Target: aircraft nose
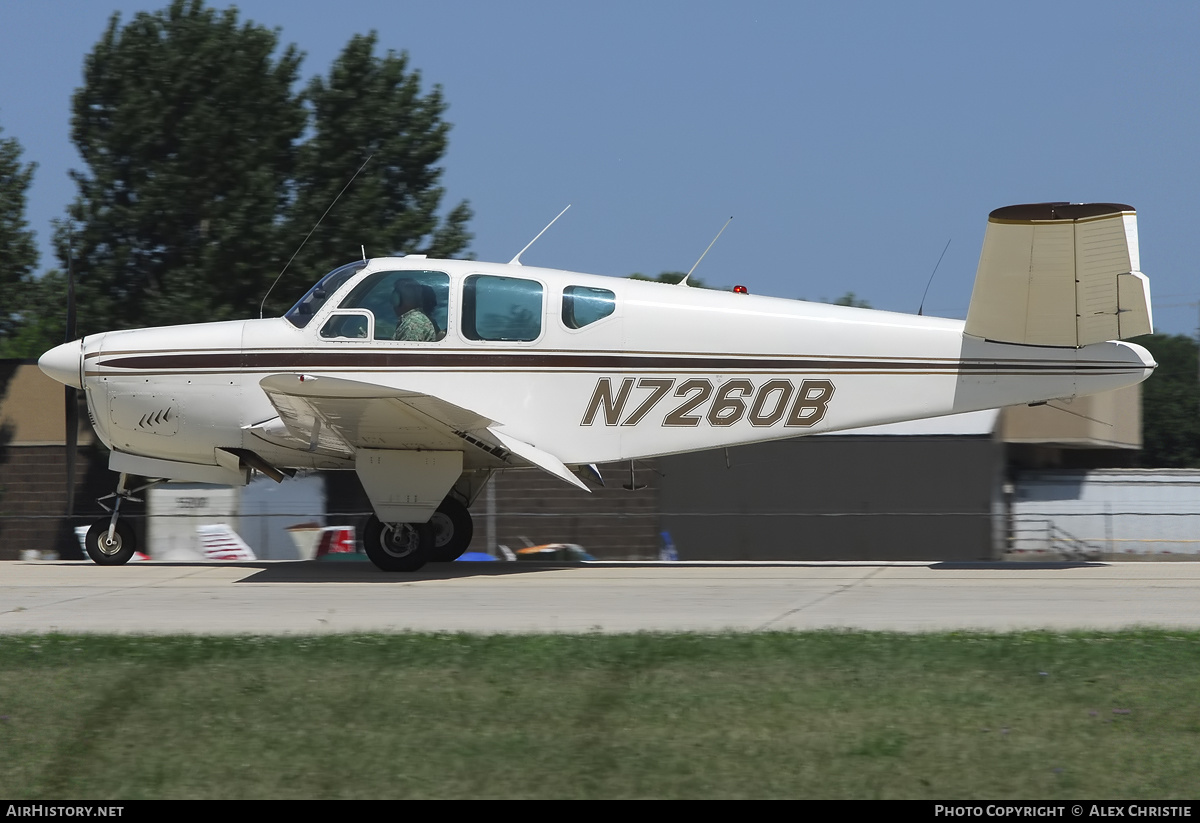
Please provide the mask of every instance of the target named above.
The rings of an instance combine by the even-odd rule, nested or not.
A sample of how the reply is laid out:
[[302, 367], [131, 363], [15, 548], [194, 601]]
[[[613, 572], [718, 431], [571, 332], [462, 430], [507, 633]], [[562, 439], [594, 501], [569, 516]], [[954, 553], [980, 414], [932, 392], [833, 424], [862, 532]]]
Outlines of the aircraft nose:
[[81, 374], [82, 339], [60, 345], [48, 351], [42, 355], [38, 362], [39, 367], [46, 375], [63, 384], [77, 388], [82, 388]]

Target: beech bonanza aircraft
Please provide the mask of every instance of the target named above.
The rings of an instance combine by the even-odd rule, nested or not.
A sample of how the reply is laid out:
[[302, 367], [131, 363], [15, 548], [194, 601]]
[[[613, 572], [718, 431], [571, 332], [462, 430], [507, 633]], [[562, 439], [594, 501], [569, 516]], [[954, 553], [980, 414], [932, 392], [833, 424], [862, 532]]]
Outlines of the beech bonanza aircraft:
[[990, 215], [966, 322], [526, 267], [461, 260], [432, 260], [420, 255], [355, 261], [329, 272], [282, 317], [109, 332], [63, 344], [41, 356], [40, 367], [57, 381], [84, 391], [94, 429], [111, 452], [109, 468], [120, 474], [115, 506], [87, 534], [87, 552], [98, 564], [124, 564], [135, 551], [133, 532], [119, 516], [129, 477], [245, 485], [253, 469], [278, 480], [297, 470], [355, 470], [375, 510], [363, 535], [367, 555], [383, 571], [409, 571], [461, 555], [472, 538], [469, 506], [495, 470], [533, 466], [586, 490], [582, 476], [598, 479], [594, 465], [1096, 393], [1138, 383], [1156, 367], [1145, 348], [1117, 340], [1152, 331], [1148, 280], [1140, 270], [1135, 211], [1125, 205], [1046, 203], [1003, 207]]

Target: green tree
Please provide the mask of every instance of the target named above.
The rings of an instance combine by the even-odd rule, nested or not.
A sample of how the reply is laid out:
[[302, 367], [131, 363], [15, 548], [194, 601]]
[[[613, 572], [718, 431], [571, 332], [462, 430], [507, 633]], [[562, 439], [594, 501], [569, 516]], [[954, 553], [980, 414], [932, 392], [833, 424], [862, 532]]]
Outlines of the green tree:
[[853, 291], [848, 291], [842, 296], [833, 301], [832, 304], [842, 306], [862, 308], [870, 309], [871, 305], [865, 300], [858, 298]]
[[64, 342], [66, 321], [67, 287], [66, 274], [57, 269], [53, 269], [35, 278], [31, 277], [17, 285], [13, 301], [19, 306], [18, 319], [7, 336], [0, 338], [0, 357], [21, 358], [36, 358], [50, 349]]
[[[861, 308], [870, 309], [872, 307], [868, 301], [857, 297], [856, 293], [852, 291], [848, 291], [840, 297], [833, 300], [823, 297], [818, 300], [812, 302], [819, 302], [834, 305]], [[800, 297], [801, 300], [806, 300], [807, 298]]]
[[[645, 275], [639, 272], [629, 275], [629, 279], [640, 280], [673, 284], [678, 284], [687, 274], [681, 271], [664, 271], [653, 277]], [[688, 278], [687, 284], [689, 287], [706, 288], [711, 288], [701, 279], [695, 276]]]
[[0, 319], [0, 356], [28, 356], [14, 341], [28, 323], [29, 309], [36, 304], [33, 299], [36, 282], [33, 277], [38, 257], [34, 241], [34, 233], [28, 229], [25, 217], [27, 194], [36, 165], [21, 163], [21, 146], [15, 138], [0, 138], [0, 294], [5, 294], [5, 304]]
[[1143, 450], [1141, 454], [1142, 465], [1149, 467], [1200, 467], [1200, 384], [1196, 341], [1184, 335], [1156, 335], [1140, 337], [1135, 341], [1149, 350], [1159, 365], [1150, 378], [1143, 383]]
[[[72, 172], [80, 193], [69, 210], [75, 236], [81, 331], [257, 316], [262, 298], [294, 252], [298, 258], [271, 293], [270, 312], [284, 309], [320, 275], [366, 248], [371, 255], [416, 252], [448, 257], [462, 253], [472, 238], [465, 227], [472, 213], [465, 201], [452, 208], [443, 221], [436, 216], [444, 190], [438, 185], [449, 126], [441, 119], [446, 107], [439, 87], [421, 95], [419, 73], [409, 70], [406, 54], [375, 55], [376, 35], [354, 36], [325, 78], [314, 79], [303, 93], [294, 93], [301, 57], [292, 45], [281, 49], [277, 33], [238, 19], [238, 10], [213, 11], [200, 0], [174, 0], [166, 10], [138, 14], [124, 27], [117, 15], [85, 63], [85, 83], [75, 94], [72, 136], [87, 165], [87, 172]], [[372, 158], [319, 227], [314, 227], [367, 156]], [[56, 231], [57, 255], [66, 262], [67, 228]]]
[[[236, 8], [217, 13], [198, 0], [176, 0], [164, 11], [137, 14], [126, 27], [114, 14], [102, 39], [84, 61], [84, 84], [73, 97], [72, 137], [89, 170], [71, 172], [80, 192], [69, 210], [74, 227], [80, 307], [79, 333], [105, 329], [251, 316], [278, 267], [285, 236], [280, 216], [290, 199], [296, 147], [307, 120], [301, 102], [292, 90], [302, 57], [289, 45], [277, 59], [278, 34], [252, 23], [240, 24]], [[55, 237], [59, 259], [67, 266], [67, 227], [60, 227]]]
[[[331, 67], [328, 78], [314, 77], [303, 96], [311, 112], [313, 136], [299, 148], [296, 198], [289, 222], [297, 244], [329, 210], [300, 253], [272, 300], [276, 308], [284, 308], [327, 270], [357, 256], [363, 247], [369, 256], [421, 253], [436, 257], [452, 257], [463, 253], [472, 238], [465, 225], [473, 214], [465, 201], [453, 207], [443, 221], [436, 216], [445, 190], [439, 185], [442, 170], [438, 165], [446, 150], [449, 125], [442, 118], [446, 108], [439, 85], [422, 96], [420, 72], [408, 70], [408, 54], [389, 51], [382, 57], [375, 54], [377, 37], [375, 33], [354, 36]], [[370, 160], [331, 210], [330, 205], [369, 156]]]

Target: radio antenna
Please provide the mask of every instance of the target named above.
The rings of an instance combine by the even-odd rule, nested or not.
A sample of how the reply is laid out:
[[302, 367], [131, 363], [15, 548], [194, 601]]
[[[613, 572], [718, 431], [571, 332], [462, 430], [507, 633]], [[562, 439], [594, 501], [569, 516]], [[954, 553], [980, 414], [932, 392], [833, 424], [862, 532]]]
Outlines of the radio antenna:
[[509, 265], [522, 265], [520, 261], [521, 255], [537, 241], [572, 205], [569, 204], [519, 252], [509, 261]]
[[1044, 405], [1050, 408], [1076, 416], [1087, 420], [1093, 422], [1105, 425], [1111, 427], [1115, 427], [1112, 422], [1102, 420], [1059, 406], [1047, 401]]
[[320, 224], [345, 192], [359, 175], [373, 157], [375, 153], [371, 153], [334, 199], [303, 240], [292, 256], [268, 289], [260, 305], [260, 320], [263, 316], [265, 304], [267, 298], [288, 267]]
[[677, 285], [686, 286], [688, 279], [698, 266], [704, 257], [712, 247], [732, 220], [732, 215], [726, 222], [699, 258], [686, 275], [681, 279]]
[[952, 238], [947, 240], [947, 242], [934, 268], [928, 281], [920, 303], [917, 315], [919, 316], [923, 316], [923, 305], [933, 278], [950, 244]]

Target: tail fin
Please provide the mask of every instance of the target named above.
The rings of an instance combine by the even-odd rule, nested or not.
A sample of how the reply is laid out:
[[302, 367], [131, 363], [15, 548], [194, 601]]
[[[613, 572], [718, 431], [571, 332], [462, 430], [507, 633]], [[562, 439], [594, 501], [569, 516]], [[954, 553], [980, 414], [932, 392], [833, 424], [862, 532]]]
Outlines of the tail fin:
[[1081, 347], [1095, 342], [1132, 337], [1152, 332], [1149, 281], [1140, 271], [1136, 213], [1131, 206], [1106, 203], [1090, 204], [1046, 203], [1009, 206], [990, 213], [964, 333], [993, 341], [1028, 345]]

